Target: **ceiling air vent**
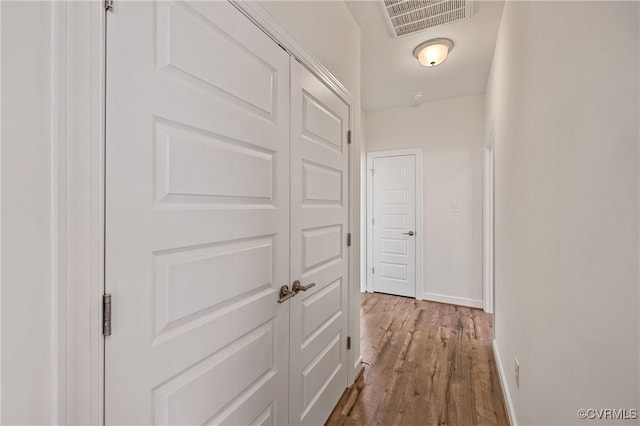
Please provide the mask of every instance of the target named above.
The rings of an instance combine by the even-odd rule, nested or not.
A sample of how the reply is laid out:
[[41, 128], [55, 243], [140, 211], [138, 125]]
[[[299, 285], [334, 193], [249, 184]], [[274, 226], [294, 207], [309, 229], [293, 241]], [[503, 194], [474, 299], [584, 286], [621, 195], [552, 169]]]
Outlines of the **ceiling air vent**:
[[442, 25], [465, 20], [471, 17], [473, 10], [473, 0], [381, 0], [381, 3], [385, 17], [394, 38], [399, 38]]

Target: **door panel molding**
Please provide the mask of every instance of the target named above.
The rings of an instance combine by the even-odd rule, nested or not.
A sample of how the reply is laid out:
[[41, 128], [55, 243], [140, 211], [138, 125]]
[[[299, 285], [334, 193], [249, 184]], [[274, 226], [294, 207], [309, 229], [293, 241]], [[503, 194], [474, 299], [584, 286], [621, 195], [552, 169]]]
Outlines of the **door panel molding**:
[[373, 226], [374, 212], [374, 180], [371, 171], [373, 169], [374, 159], [379, 158], [403, 156], [411, 155], [415, 156], [415, 184], [416, 192], [415, 196], [416, 206], [416, 228], [415, 233], [416, 243], [415, 252], [416, 260], [415, 283], [415, 297], [418, 301], [423, 299], [423, 279], [424, 275], [423, 268], [424, 259], [423, 254], [424, 239], [423, 222], [423, 152], [421, 148], [367, 152], [367, 168], [366, 172], [367, 180], [367, 210], [366, 214], [367, 244], [366, 250], [367, 256], [367, 270], [366, 291], [370, 293], [374, 292], [374, 276], [372, 269], [374, 262]]

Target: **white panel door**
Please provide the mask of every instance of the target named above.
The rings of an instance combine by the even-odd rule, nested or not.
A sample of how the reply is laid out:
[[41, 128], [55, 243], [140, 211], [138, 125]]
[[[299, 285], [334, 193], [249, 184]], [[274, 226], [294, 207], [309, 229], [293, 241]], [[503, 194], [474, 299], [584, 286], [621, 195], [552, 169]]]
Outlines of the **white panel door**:
[[404, 156], [378, 157], [373, 160], [374, 174], [373, 182], [374, 204], [374, 224], [373, 228], [374, 260], [374, 291], [404, 296], [415, 297], [416, 257], [416, 192], [416, 167], [414, 154]]
[[289, 56], [228, 2], [121, 2], [107, 18], [106, 238], [106, 291], [113, 294], [113, 334], [105, 341], [105, 411], [107, 424], [288, 424], [289, 305], [277, 303], [279, 286], [289, 283]]
[[349, 145], [346, 141], [349, 128], [349, 107], [297, 61], [292, 60], [291, 77], [291, 136], [291, 279], [300, 281], [303, 286], [315, 285], [291, 299], [291, 424], [319, 425], [326, 421], [347, 385], [347, 354], [346, 350], [347, 326], [348, 252], [347, 246], [348, 214]]

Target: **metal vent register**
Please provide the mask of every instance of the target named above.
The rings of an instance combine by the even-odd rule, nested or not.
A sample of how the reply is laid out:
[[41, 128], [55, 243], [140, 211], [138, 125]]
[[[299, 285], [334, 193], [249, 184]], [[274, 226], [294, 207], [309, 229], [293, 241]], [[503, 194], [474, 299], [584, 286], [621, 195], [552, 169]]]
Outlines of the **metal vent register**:
[[387, 22], [394, 38], [399, 38], [441, 25], [452, 23], [469, 19], [473, 11], [473, 0], [381, 0], [380, 2]]

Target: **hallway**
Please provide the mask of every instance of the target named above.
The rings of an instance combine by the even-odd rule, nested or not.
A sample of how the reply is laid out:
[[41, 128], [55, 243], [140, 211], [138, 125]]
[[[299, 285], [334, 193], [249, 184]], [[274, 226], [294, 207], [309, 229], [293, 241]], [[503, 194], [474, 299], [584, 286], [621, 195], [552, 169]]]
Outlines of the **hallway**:
[[508, 421], [491, 346], [492, 334], [492, 316], [480, 310], [382, 294], [365, 293], [362, 299], [362, 353], [365, 370], [355, 385], [345, 393], [328, 421], [328, 425], [472, 425], [507, 425]]
[[0, 425], [211, 425], [344, 426], [640, 425], [640, 0], [583, 1], [443, 0], [170, 0], [0, 1]]

